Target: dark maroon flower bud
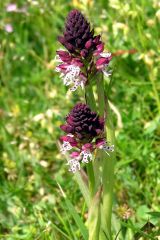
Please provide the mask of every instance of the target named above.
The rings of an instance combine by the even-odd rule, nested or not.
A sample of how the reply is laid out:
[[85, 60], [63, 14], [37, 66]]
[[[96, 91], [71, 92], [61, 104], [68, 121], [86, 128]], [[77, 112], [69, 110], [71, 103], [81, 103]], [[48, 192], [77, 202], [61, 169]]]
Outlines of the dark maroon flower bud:
[[60, 139], [62, 141], [69, 142], [71, 144], [77, 144], [76, 140], [72, 137], [70, 136], [61, 136]]
[[97, 49], [100, 53], [103, 52], [104, 48], [104, 43], [100, 43], [102, 44], [97, 45]]
[[65, 63], [70, 63], [72, 59], [71, 55], [66, 51], [60, 50], [56, 52], [58, 53], [57, 54], [61, 60]]
[[82, 146], [82, 150], [88, 150], [93, 151], [93, 145], [91, 143], [87, 143]]
[[94, 51], [94, 55], [97, 56], [98, 56], [103, 52], [104, 48], [104, 43], [101, 43], [96, 46], [96, 51]]
[[111, 59], [111, 57], [100, 57], [96, 62], [96, 68], [100, 70], [101, 69], [102, 69], [107, 65], [108, 65]]
[[70, 63], [77, 65], [75, 66], [83, 67], [84, 65], [80, 59], [78, 58], [73, 58], [72, 62]]
[[96, 140], [96, 146], [98, 147], [103, 146], [106, 142], [104, 138], [99, 138], [97, 139]]
[[72, 53], [75, 52], [80, 51], [85, 48], [85, 44], [90, 40], [92, 41], [94, 38], [94, 31], [90, 29], [90, 25], [84, 17], [80, 11], [76, 10], [72, 10], [68, 15], [66, 21], [65, 27], [65, 31], [63, 35], [58, 38], [59, 42], [65, 46], [68, 50], [68, 51]]
[[68, 125], [61, 125], [60, 127], [64, 132], [68, 133], [72, 133], [73, 129], [74, 128]]
[[69, 144], [73, 147], [76, 147], [78, 143], [77, 142], [74, 138], [75, 137], [65, 136], [61, 136], [60, 139], [61, 141], [71, 143]]
[[94, 37], [93, 43], [96, 45], [102, 44], [101, 43], [100, 38], [102, 37], [99, 35], [98, 35]]
[[[83, 143], [88, 143], [92, 142], [93, 139], [103, 133], [104, 129], [104, 122], [103, 118], [100, 118], [95, 112], [91, 111], [91, 110], [87, 105], [82, 103], [77, 103], [66, 118], [66, 124], [61, 126], [61, 129], [66, 132], [68, 133], [72, 133], [73, 134], [75, 139], [80, 142]], [[70, 132], [68, 131], [71, 130]]]
[[88, 54], [88, 50], [84, 49], [82, 51], [81, 49], [80, 55], [85, 58], [85, 56], [86, 58]]
[[86, 49], [90, 49], [93, 44], [93, 40], [91, 39], [87, 41], [85, 45]]

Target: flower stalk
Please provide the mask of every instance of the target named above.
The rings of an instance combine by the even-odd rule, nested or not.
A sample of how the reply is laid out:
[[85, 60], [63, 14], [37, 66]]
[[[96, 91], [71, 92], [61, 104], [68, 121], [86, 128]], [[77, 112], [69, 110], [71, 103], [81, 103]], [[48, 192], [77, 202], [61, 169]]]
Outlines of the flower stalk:
[[[104, 221], [102, 221], [102, 223], [104, 222], [104, 227], [106, 227], [108, 235], [108, 239], [112, 239], [111, 228], [112, 204], [113, 206], [113, 195], [114, 175], [115, 155], [115, 151], [109, 154], [108, 156], [105, 152], [101, 152], [101, 154], [103, 165], [102, 181], [103, 187], [102, 205], [102, 209]], [[105, 97], [103, 75], [99, 76], [101, 77], [100, 82], [98, 78], [97, 81], [97, 90], [98, 94], [99, 112], [101, 116], [108, 116], [106, 117], [105, 118], [106, 128], [106, 132], [107, 136], [106, 137], [109, 142], [115, 146], [115, 137], [113, 124], [112, 117], [107, 97]], [[103, 229], [103, 224], [102, 227]]]

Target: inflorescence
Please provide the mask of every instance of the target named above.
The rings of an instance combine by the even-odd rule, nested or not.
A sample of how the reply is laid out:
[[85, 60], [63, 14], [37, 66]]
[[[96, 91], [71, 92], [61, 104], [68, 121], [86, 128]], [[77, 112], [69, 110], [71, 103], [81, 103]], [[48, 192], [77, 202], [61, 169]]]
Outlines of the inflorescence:
[[101, 40], [100, 35], [94, 36], [94, 30], [91, 30], [90, 25], [79, 10], [72, 10], [68, 15], [66, 20], [65, 29], [63, 35], [58, 38], [59, 41], [68, 51], [62, 50], [57, 51], [58, 61], [59, 59], [60, 64], [56, 67], [56, 71], [61, 72], [60, 76], [62, 77], [64, 85], [71, 85], [70, 91], [74, 91], [80, 86], [83, 88], [87, 83], [90, 76], [91, 75], [101, 71], [107, 76], [110, 76], [110, 71], [107, 70], [107, 68], [111, 59], [111, 53], [107, 52], [104, 52], [104, 44]]
[[97, 149], [102, 149], [106, 151], [114, 151], [114, 145], [108, 146], [104, 137], [104, 119], [100, 117], [85, 104], [79, 103], [74, 106], [74, 107], [66, 118], [66, 124], [62, 125], [61, 128], [67, 135], [61, 137], [62, 145], [61, 151], [64, 155], [68, 151], [72, 151], [70, 154], [70, 160], [68, 160], [69, 170], [74, 173], [78, 170], [80, 170], [80, 163], [87, 163], [92, 160], [92, 153]]

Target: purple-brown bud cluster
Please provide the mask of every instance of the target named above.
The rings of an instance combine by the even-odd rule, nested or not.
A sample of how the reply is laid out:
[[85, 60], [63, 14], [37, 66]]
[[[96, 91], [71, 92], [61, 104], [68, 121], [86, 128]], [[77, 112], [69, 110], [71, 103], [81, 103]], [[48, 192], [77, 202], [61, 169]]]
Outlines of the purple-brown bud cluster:
[[75, 139], [78, 139], [79, 142], [86, 143], [90, 142], [96, 137], [103, 133], [104, 129], [104, 119], [99, 117], [95, 112], [91, 111], [91, 110], [87, 105], [82, 103], [78, 103], [72, 110], [66, 118], [66, 124], [61, 126], [61, 129], [67, 133], [69, 134], [70, 133], [74, 135]]
[[67, 135], [60, 138], [61, 141], [63, 142], [61, 151], [65, 154], [67, 150], [68, 151], [72, 150], [72, 153], [70, 154], [71, 160], [67, 161], [70, 166], [70, 171], [75, 172], [80, 169], [80, 162], [85, 163], [87, 163], [92, 160], [92, 153], [96, 148], [99, 149], [103, 149], [106, 151], [113, 151], [113, 146], [107, 146], [104, 137], [104, 119], [100, 117], [94, 112], [85, 104], [81, 103], [77, 103], [66, 118], [66, 124], [62, 125], [61, 128]]
[[76, 53], [76, 54], [80, 53], [82, 55], [86, 55], [88, 51], [88, 49], [95, 45], [94, 40], [94, 30], [92, 30], [90, 29], [90, 25], [84, 17], [80, 11], [76, 10], [72, 10], [68, 15], [67, 20], [66, 18], [65, 30], [62, 37], [61, 35], [58, 39], [60, 43], [64, 45], [67, 50], [71, 53]]

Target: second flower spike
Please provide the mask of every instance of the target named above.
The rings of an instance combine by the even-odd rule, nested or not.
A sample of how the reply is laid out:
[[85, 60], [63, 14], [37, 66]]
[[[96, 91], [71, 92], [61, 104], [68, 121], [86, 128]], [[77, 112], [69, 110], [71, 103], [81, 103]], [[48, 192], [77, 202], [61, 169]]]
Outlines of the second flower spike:
[[71, 151], [70, 155], [70, 159], [68, 162], [70, 172], [71, 170], [74, 174], [77, 170], [80, 170], [80, 163], [87, 163], [93, 159], [92, 153], [93, 155], [94, 150], [99, 149], [106, 151], [113, 151], [115, 146], [108, 146], [104, 137], [104, 119], [100, 117], [94, 112], [85, 104], [81, 103], [77, 103], [71, 111], [66, 118], [66, 123], [60, 127], [67, 135], [60, 138], [62, 142], [62, 146], [61, 151], [64, 155], [67, 151]]

